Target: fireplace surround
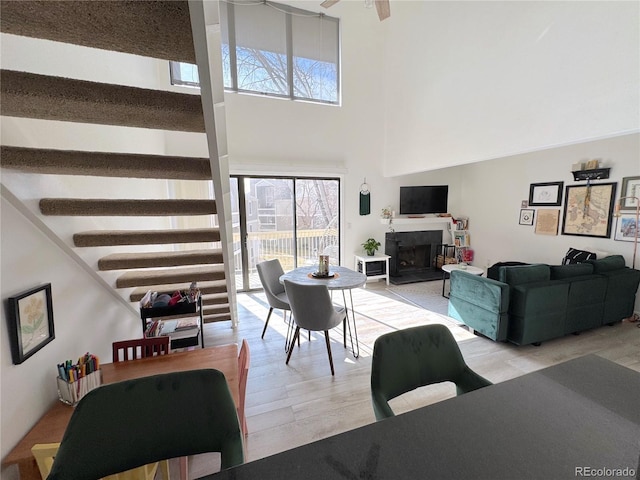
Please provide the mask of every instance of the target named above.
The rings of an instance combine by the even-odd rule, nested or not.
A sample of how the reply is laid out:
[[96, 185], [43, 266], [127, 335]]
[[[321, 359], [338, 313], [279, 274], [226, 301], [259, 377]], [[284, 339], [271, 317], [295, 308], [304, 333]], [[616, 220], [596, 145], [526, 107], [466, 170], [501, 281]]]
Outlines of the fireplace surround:
[[434, 265], [434, 260], [442, 243], [443, 235], [442, 230], [426, 230], [424, 231], [396, 232], [388, 232], [385, 236], [385, 254], [390, 255], [389, 266], [390, 282], [394, 284], [403, 284], [443, 278], [441, 272]]

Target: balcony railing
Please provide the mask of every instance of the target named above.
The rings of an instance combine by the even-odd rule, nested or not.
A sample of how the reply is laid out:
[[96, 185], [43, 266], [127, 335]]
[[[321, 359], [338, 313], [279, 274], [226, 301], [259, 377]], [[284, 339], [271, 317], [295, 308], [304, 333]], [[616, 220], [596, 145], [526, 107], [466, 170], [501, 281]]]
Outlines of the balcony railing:
[[[291, 270], [297, 266], [310, 265], [317, 262], [319, 254], [330, 254], [330, 263], [336, 266], [339, 262], [338, 253], [338, 229], [315, 229], [313, 230], [300, 230], [296, 231], [297, 253], [297, 262], [294, 262], [294, 244], [293, 231], [255, 232], [249, 232], [247, 240], [247, 248], [249, 255], [250, 274], [255, 269], [254, 265], [262, 261], [276, 258], [279, 259], [285, 271]], [[237, 249], [235, 265], [238, 272], [241, 267], [240, 254]], [[234, 243], [239, 245], [240, 235], [234, 233]]]

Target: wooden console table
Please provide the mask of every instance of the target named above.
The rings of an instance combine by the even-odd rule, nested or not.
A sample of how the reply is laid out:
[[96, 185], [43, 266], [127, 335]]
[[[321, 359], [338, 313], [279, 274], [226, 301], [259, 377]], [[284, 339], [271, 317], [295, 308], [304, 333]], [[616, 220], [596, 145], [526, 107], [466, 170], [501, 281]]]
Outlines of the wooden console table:
[[[187, 351], [123, 362], [104, 364], [101, 367], [103, 382], [105, 384], [171, 372], [193, 370], [207, 368], [214, 368], [221, 371], [225, 376], [236, 406], [239, 400], [238, 355], [238, 348], [236, 344], [221, 346]], [[17, 463], [21, 480], [41, 480], [41, 476], [31, 450], [34, 444], [60, 442], [73, 412], [73, 408], [57, 400], [34, 426], [8, 454], [2, 461], [3, 468]]]

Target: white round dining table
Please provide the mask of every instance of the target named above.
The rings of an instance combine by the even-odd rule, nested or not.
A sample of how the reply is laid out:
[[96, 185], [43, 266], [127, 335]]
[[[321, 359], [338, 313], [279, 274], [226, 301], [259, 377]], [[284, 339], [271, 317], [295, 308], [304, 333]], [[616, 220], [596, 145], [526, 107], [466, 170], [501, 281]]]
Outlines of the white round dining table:
[[[330, 290], [338, 290], [342, 291], [344, 305], [346, 312], [345, 325], [349, 332], [351, 343], [351, 349], [355, 358], [359, 358], [359, 348], [355, 315], [353, 304], [352, 289], [361, 287], [366, 284], [367, 277], [362, 273], [341, 266], [329, 265], [329, 277], [317, 277], [313, 274], [317, 272], [317, 265], [300, 267], [285, 273], [279, 279], [280, 283], [284, 283], [285, 279], [299, 284], [312, 285], [324, 285]], [[349, 292], [351, 315], [347, 305], [346, 292]], [[346, 334], [343, 341], [346, 348]], [[353, 324], [353, 334], [352, 336], [351, 323]]]

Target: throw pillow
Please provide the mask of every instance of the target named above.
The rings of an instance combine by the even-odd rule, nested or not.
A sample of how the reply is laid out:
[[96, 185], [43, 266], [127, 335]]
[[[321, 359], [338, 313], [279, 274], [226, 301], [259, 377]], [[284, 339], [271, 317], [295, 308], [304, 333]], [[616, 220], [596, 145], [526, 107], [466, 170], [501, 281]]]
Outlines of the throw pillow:
[[598, 257], [595, 253], [577, 249], [570, 248], [563, 259], [562, 262], [563, 265], [583, 263], [589, 260], [594, 260]]

